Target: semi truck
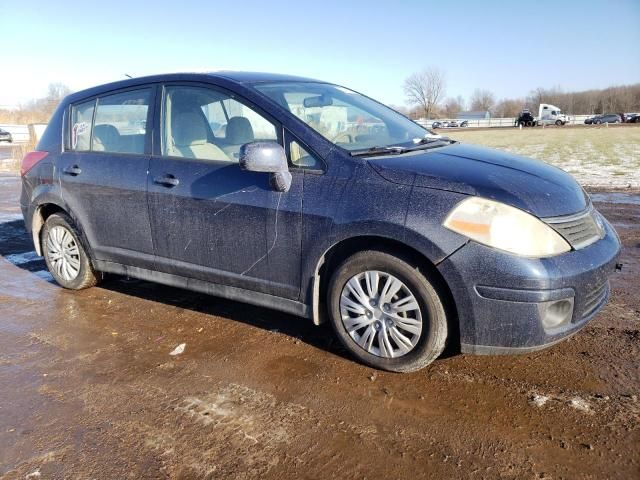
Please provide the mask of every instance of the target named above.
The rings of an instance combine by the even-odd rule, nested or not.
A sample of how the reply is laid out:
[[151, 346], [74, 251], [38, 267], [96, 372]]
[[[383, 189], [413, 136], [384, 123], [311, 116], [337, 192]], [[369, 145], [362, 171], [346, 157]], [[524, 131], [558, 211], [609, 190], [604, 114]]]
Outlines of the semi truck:
[[523, 109], [519, 116], [516, 119], [515, 126], [521, 126], [525, 127], [543, 125], [550, 125], [554, 124], [560, 126], [564, 125], [570, 121], [570, 118], [566, 115], [562, 113], [561, 109], [553, 105], [543, 103], [539, 105], [538, 117], [534, 117], [529, 109]]
[[539, 113], [537, 119], [537, 125], [549, 125], [554, 124], [559, 126], [564, 125], [570, 121], [569, 117], [561, 112], [561, 109], [555, 106], [548, 104], [540, 104], [539, 109]]

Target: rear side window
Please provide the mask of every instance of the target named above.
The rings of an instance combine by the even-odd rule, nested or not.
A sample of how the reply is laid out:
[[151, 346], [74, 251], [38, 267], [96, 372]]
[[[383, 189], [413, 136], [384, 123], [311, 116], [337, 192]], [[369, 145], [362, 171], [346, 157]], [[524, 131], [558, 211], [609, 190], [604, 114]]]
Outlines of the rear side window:
[[72, 150], [77, 151], [87, 151], [90, 149], [91, 129], [95, 100], [91, 100], [91, 101], [76, 105], [72, 107], [71, 116], [71, 130], [70, 134], [71, 138], [70, 145]]
[[98, 100], [92, 137], [92, 151], [98, 151], [120, 153], [143, 154], [145, 150], [145, 138], [147, 130], [147, 118], [151, 95], [151, 89], [144, 89], [100, 97]]

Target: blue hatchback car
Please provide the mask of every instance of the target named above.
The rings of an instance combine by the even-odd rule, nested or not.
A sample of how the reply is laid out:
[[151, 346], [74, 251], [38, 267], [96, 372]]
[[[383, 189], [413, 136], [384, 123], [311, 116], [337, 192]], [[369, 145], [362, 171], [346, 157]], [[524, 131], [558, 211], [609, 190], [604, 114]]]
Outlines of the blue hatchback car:
[[36, 150], [23, 158], [21, 204], [27, 229], [56, 281], [65, 288], [80, 289], [96, 285], [104, 271], [185, 288], [276, 309], [313, 320], [316, 325], [328, 320], [342, 343], [358, 360], [377, 368], [407, 372], [426, 366], [440, 355], [447, 343], [469, 353], [520, 353], [546, 347], [581, 329], [598, 311], [609, 297], [608, 276], [614, 271], [620, 249], [619, 238], [606, 220], [594, 209], [587, 194], [569, 174], [544, 163], [498, 151], [461, 144], [432, 133], [386, 106], [344, 87], [305, 78], [259, 73], [220, 72], [209, 74], [172, 74], [125, 80], [69, 95], [55, 112]]

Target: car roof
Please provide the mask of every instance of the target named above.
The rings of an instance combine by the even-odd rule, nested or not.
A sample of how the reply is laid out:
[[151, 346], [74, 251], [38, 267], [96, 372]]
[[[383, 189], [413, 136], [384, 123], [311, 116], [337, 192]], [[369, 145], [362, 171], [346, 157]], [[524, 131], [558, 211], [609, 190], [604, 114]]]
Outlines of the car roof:
[[161, 74], [131, 78], [100, 85], [76, 92], [67, 97], [69, 102], [74, 102], [83, 98], [101, 94], [109, 91], [153, 83], [167, 81], [201, 81], [214, 78], [227, 80], [239, 84], [249, 84], [279, 82], [312, 82], [327, 83], [314, 79], [284, 74], [258, 72], [236, 71], [228, 71], [222, 70], [211, 72], [189, 72]]

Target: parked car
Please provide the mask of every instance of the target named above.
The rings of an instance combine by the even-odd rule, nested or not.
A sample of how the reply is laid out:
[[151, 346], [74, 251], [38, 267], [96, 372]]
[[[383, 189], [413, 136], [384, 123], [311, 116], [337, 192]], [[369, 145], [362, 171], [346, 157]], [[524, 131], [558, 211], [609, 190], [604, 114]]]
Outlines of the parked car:
[[[615, 268], [621, 245], [611, 225], [598, 213], [585, 192], [570, 175], [546, 163], [439, 137], [380, 103], [341, 86], [303, 78], [271, 74], [220, 72], [213, 74], [174, 74], [124, 80], [75, 93], [61, 101], [36, 149], [22, 159], [21, 208], [38, 255], [43, 255], [53, 278], [63, 287], [77, 291], [98, 284], [102, 272], [126, 275], [276, 309], [321, 323], [326, 319], [345, 348], [358, 360], [376, 368], [405, 372], [422, 368], [438, 357], [447, 343], [468, 353], [522, 353], [550, 346], [585, 326], [606, 303], [610, 293], [608, 278]], [[213, 134], [211, 123], [223, 125]]]
[[437, 129], [438, 128], [451, 128], [468, 127], [468, 121], [464, 120], [460, 122], [457, 120], [442, 120], [440, 121], [434, 121], [431, 128]]
[[621, 123], [622, 121], [621, 117], [617, 114], [606, 114], [604, 115], [600, 115], [596, 117], [594, 117], [593, 122], [594, 124], [613, 123]]
[[0, 142], [5, 142], [12, 143], [13, 141], [13, 139], [11, 133], [1, 128], [0, 129]]
[[594, 123], [594, 120], [599, 116], [595, 115], [597, 116], [592, 116], [587, 118], [584, 120], [584, 124], [588, 124], [589, 125]]
[[640, 123], [640, 114], [627, 114], [626, 121], [628, 123]]

